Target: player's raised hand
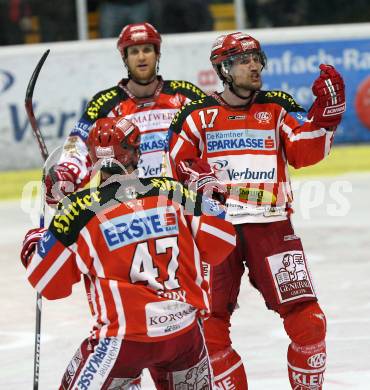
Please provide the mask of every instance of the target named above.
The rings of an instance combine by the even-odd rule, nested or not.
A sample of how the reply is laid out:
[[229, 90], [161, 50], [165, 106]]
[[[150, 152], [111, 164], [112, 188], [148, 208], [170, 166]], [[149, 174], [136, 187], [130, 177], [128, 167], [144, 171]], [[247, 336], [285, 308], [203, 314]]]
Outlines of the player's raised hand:
[[226, 187], [219, 182], [213, 169], [207, 162], [199, 158], [192, 159], [188, 159], [180, 162], [176, 168], [177, 173], [179, 180], [187, 185], [190, 189], [204, 193], [211, 198], [213, 198], [223, 204], [226, 202], [227, 196], [227, 192]]
[[88, 174], [86, 167], [82, 167], [72, 162], [63, 162], [55, 165], [50, 169], [45, 179], [46, 193], [46, 202], [52, 206], [56, 204], [65, 196], [75, 191], [80, 188], [86, 183]]
[[38, 241], [42, 238], [43, 234], [47, 229], [45, 228], [37, 228], [29, 230], [25, 236], [22, 246], [20, 257], [21, 257], [22, 264], [26, 267], [28, 266], [29, 260], [31, 256], [34, 252], [36, 248]]
[[312, 88], [313, 93], [316, 97], [316, 98], [308, 113], [308, 118], [312, 119], [313, 123], [321, 127], [328, 128], [334, 128], [339, 124], [346, 109], [345, 98], [345, 85], [342, 77], [338, 71], [333, 66], [329, 65], [321, 64], [320, 67], [321, 72], [318, 78], [314, 82]]

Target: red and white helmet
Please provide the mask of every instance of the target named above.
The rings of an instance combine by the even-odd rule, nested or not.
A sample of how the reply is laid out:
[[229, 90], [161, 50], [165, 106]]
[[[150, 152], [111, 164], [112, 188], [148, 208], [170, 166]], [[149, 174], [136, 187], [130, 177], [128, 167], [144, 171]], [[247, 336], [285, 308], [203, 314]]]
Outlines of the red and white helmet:
[[136, 169], [140, 156], [140, 131], [138, 127], [130, 121], [122, 117], [116, 117], [114, 118], [109, 117], [99, 119], [95, 122], [89, 134], [87, 141], [90, 156], [94, 165], [100, 159], [102, 170], [112, 173], [121, 173], [123, 168], [118, 165], [120, 164], [126, 167], [131, 165]]
[[222, 80], [223, 76], [220, 71], [221, 65], [226, 62], [232, 62], [233, 58], [245, 53], [257, 52], [260, 55], [260, 59], [262, 66], [266, 66], [266, 57], [261, 48], [259, 41], [251, 36], [241, 32], [237, 32], [219, 36], [215, 41], [212, 47], [210, 60], [215, 70]]
[[130, 24], [124, 27], [119, 36], [117, 43], [117, 47], [120, 52], [122, 57], [126, 56], [125, 55], [125, 49], [130, 46], [151, 43], [149, 44], [153, 44], [158, 55], [160, 53], [161, 37], [157, 30], [148, 22], [142, 23]]

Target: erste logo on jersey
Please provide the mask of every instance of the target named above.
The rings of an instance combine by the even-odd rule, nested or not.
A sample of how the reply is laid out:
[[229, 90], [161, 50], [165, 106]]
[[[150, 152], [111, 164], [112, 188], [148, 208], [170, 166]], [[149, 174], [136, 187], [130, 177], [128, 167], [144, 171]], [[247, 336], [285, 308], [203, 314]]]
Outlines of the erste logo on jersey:
[[269, 130], [241, 129], [239, 130], [231, 130], [209, 131], [206, 132], [206, 139], [207, 151], [209, 154], [226, 151], [237, 151], [258, 150], [262, 151], [273, 150], [276, 144], [275, 137], [275, 130], [273, 129]]
[[108, 246], [111, 251], [121, 247], [129, 245], [135, 242], [176, 234], [179, 233], [177, 215], [175, 209], [172, 207], [158, 207], [160, 208], [155, 208], [132, 213], [114, 218], [99, 225]]

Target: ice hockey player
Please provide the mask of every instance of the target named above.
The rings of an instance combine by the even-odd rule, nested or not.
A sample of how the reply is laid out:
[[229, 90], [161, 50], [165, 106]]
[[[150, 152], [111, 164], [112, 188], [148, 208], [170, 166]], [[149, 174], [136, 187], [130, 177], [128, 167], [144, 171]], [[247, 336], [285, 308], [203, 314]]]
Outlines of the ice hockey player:
[[318, 390], [322, 388], [326, 363], [326, 318], [319, 305], [300, 238], [294, 232], [290, 218], [293, 197], [288, 172], [288, 165], [299, 168], [316, 164], [329, 154], [335, 131], [345, 110], [344, 81], [334, 66], [320, 64], [320, 74], [313, 84], [312, 89], [315, 99], [308, 113], [287, 93], [273, 90], [261, 91], [261, 73], [266, 64], [266, 57], [257, 40], [246, 34], [238, 32], [220, 36], [213, 45], [210, 60], [216, 72], [224, 84], [224, 90], [187, 105], [177, 115], [171, 125], [169, 133], [169, 152], [175, 168], [183, 160], [199, 157], [218, 170], [218, 178], [228, 189], [227, 213], [237, 232], [237, 247], [224, 263], [211, 268], [210, 280], [212, 301], [212, 315], [205, 323], [205, 336], [217, 385], [221, 389], [247, 389], [247, 379], [241, 358], [231, 345], [230, 334], [230, 318], [236, 306], [242, 275], [247, 266], [251, 283], [262, 294], [268, 309], [275, 311], [282, 318], [285, 330], [291, 341], [287, 354], [289, 379], [292, 389], [299, 390], [307, 389]]
[[48, 229], [32, 229], [25, 237], [21, 254], [22, 263], [26, 266], [28, 279], [41, 295], [49, 299], [65, 298], [71, 294], [73, 285], [83, 277], [96, 322], [90, 337], [84, 340], [71, 361], [63, 377], [60, 389], [132, 389], [131, 385], [141, 374], [143, 368], [149, 368], [156, 373], [157, 388], [166, 390], [182, 388], [212, 389], [212, 376], [199, 320], [209, 312], [208, 284], [204, 278], [201, 260], [216, 264], [224, 260], [235, 247], [236, 236], [233, 225], [225, 220], [223, 205], [210, 201], [219, 211], [215, 213], [202, 211], [209, 199], [187, 189], [180, 183], [164, 177], [138, 179], [136, 170], [140, 155], [140, 132], [137, 126], [125, 118], [101, 118], [94, 124], [87, 141], [92, 161], [100, 166], [103, 182], [97, 187], [83, 190], [63, 199]]
[[99, 92], [91, 99], [81, 117], [65, 141], [63, 152], [58, 163], [53, 168], [54, 174], [46, 176], [47, 200], [50, 205], [54, 204], [66, 194], [83, 187], [89, 180], [88, 169], [90, 165], [86, 143], [89, 132], [94, 122], [100, 118], [110, 116], [124, 116], [138, 126], [141, 132], [141, 158], [139, 162], [140, 176], [145, 177], [159, 176], [163, 169], [163, 155], [168, 132], [168, 128], [175, 114], [184, 104], [205, 96], [201, 90], [191, 83], [183, 80], [164, 80], [158, 74], [158, 70], [161, 51], [161, 36], [151, 24], [147, 23], [125, 25], [118, 39], [117, 46], [128, 73], [128, 78], [124, 78], [116, 85]]

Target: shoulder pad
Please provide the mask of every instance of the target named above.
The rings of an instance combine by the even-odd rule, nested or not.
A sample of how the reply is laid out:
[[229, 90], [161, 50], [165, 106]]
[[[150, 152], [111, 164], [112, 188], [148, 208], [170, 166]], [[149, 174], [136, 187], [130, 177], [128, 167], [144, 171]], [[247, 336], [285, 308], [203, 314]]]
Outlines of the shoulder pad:
[[211, 96], [206, 96], [206, 97], [198, 100], [192, 101], [185, 105], [177, 112], [172, 121], [169, 130], [176, 133], [180, 133], [182, 129], [182, 124], [191, 113], [197, 110], [216, 105], [219, 103]]
[[164, 82], [163, 89], [162, 89], [164, 93], [175, 95], [173, 94], [180, 93], [191, 100], [197, 100], [206, 97], [206, 94], [200, 89], [196, 86], [190, 82], [182, 80], [166, 80]]
[[285, 92], [281, 91], [274, 90], [272, 91], [261, 91], [258, 93], [255, 103], [275, 103], [281, 106], [288, 112], [292, 112], [306, 111], [303, 107], [297, 103], [291, 95]]
[[88, 189], [74, 193], [62, 199], [58, 205], [58, 209], [51, 223], [49, 228], [57, 239], [62, 242], [66, 247], [77, 241], [79, 233], [84, 226], [94, 217], [102, 202], [102, 195], [100, 189], [94, 188], [96, 189]]
[[124, 99], [126, 95], [124, 91], [117, 85], [115, 86], [99, 92], [89, 101], [86, 107], [84, 114], [90, 121], [95, 121], [100, 118], [106, 116], [120, 101]]

